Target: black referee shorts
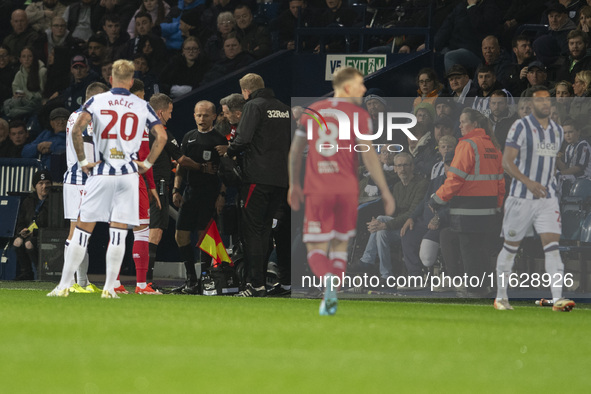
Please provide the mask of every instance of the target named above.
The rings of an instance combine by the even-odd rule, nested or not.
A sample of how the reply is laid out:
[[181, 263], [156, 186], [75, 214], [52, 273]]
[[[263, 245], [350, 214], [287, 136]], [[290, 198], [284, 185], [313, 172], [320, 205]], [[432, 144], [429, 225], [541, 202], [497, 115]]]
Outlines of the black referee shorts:
[[157, 205], [155, 200], [150, 200], [150, 221], [149, 228], [156, 228], [164, 230], [168, 229], [169, 219], [169, 197], [168, 190], [165, 190], [164, 195], [159, 195], [160, 204], [162, 208], [160, 209]]
[[183, 196], [184, 201], [179, 211], [179, 217], [177, 223], [176, 229], [185, 231], [204, 230], [209, 222], [213, 217], [215, 213], [215, 203], [219, 194], [219, 185], [212, 186], [208, 185], [198, 188], [187, 187]]

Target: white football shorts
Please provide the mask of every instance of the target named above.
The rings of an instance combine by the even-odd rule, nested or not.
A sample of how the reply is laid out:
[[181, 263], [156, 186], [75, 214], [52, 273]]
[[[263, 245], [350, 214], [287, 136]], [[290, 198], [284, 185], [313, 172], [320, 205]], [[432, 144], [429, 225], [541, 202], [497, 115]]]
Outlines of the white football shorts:
[[561, 221], [560, 210], [557, 198], [541, 199], [527, 199], [508, 196], [505, 202], [505, 207], [502, 231], [502, 235], [507, 241], [516, 242], [520, 241], [525, 237], [534, 235], [534, 229], [538, 234], [545, 233], [550, 233], [561, 234]]
[[85, 189], [85, 185], [69, 184], [64, 183], [63, 190], [64, 218], [73, 221], [77, 220], [80, 209], [83, 194]]
[[98, 175], [90, 176], [86, 182], [85, 191], [80, 210], [80, 219], [84, 222], [114, 222], [126, 224], [133, 226], [139, 226], [139, 190], [138, 182], [139, 178], [137, 172], [123, 175]]

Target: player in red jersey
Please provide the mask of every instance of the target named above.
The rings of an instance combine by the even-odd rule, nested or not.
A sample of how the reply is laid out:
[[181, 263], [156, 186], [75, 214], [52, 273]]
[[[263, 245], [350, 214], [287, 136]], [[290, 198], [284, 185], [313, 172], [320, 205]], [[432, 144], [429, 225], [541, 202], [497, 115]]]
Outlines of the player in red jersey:
[[[161, 208], [154, 180], [152, 167], [144, 175], [146, 182], [145, 183], [140, 174], [139, 191], [139, 213], [140, 225], [133, 228], [134, 236], [134, 241], [132, 254], [136, 269], [136, 286], [135, 293], [140, 294], [148, 294], [161, 295], [162, 293], [153, 289], [146, 279], [149, 265], [149, 245], [150, 199], [149, 194], [156, 201], [157, 205]], [[144, 161], [150, 151], [149, 140], [149, 131], [145, 128], [138, 154], [138, 161]], [[143, 100], [145, 95], [143, 81], [136, 79], [130, 91]], [[127, 293], [127, 290], [117, 280], [115, 290], [118, 293]], [[145, 187], [147, 182], [148, 188]]]
[[[288, 195], [288, 201], [294, 211], [298, 211], [306, 198], [303, 241], [307, 247], [307, 260], [314, 275], [324, 278], [326, 289], [320, 308], [320, 315], [333, 315], [337, 308], [336, 288], [333, 283], [332, 276], [341, 278], [346, 270], [348, 241], [355, 233], [358, 201], [357, 152], [361, 152], [362, 159], [381, 192], [386, 215], [391, 215], [395, 208], [395, 203], [386, 183], [377, 154], [371, 145], [371, 141], [366, 141], [354, 133], [355, 128], [361, 134], [371, 134], [371, 119], [368, 113], [359, 106], [366, 91], [362, 74], [354, 68], [344, 68], [337, 71], [333, 78], [334, 98], [315, 103], [304, 111], [300, 123], [305, 130], [297, 130], [291, 146], [289, 161], [290, 185]], [[303, 190], [300, 183], [303, 152], [309, 146]]]

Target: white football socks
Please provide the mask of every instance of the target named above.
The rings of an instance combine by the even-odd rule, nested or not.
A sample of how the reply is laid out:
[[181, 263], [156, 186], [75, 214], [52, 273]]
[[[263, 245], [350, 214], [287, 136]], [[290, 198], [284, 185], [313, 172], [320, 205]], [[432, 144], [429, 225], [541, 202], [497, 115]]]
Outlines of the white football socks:
[[82, 287], [84, 287], [88, 286], [89, 282], [87, 274], [88, 270], [89, 262], [89, 257], [88, 252], [87, 250], [82, 261], [76, 272], [77, 279], [77, 283]]
[[505, 243], [498, 256], [496, 269], [497, 275], [497, 295], [496, 300], [499, 301], [502, 299], [508, 299], [508, 287], [509, 277], [514, 264], [515, 256], [518, 250], [518, 247], [511, 246]]
[[559, 245], [558, 242], [551, 242], [544, 247], [545, 257], [545, 270], [550, 276], [551, 281], [550, 285], [553, 301], [554, 303], [559, 300], [562, 296], [564, 277], [564, 266], [558, 249]]
[[86, 251], [89, 238], [91, 234], [83, 230], [76, 228], [71, 239], [69, 244], [66, 249], [65, 261], [60, 282], [57, 288], [61, 290], [69, 287], [74, 277], [74, 273], [84, 258]]
[[110, 233], [110, 239], [106, 254], [106, 278], [104, 288], [112, 293], [115, 286], [115, 282], [119, 273], [125, 252], [125, 243], [128, 230], [111, 227], [109, 231]]

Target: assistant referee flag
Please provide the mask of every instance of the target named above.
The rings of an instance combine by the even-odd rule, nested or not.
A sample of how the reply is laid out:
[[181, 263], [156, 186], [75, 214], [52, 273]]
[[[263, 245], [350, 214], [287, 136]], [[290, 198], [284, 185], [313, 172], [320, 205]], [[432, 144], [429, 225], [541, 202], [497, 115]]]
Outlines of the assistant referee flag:
[[228, 262], [233, 265], [233, 263], [227, 252], [223, 243], [216, 224], [215, 220], [211, 219], [208, 225], [203, 237], [197, 245], [199, 248], [211, 256], [216, 262], [212, 266], [216, 267], [224, 261]]

